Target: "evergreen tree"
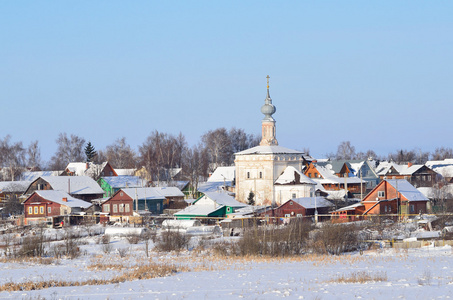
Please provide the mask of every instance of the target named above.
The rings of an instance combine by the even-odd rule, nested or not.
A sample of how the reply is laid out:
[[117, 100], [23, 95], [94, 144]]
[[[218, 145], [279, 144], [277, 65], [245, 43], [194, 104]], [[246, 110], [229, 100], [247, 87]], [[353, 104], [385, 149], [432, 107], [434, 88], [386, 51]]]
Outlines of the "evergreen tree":
[[93, 147], [90, 141], [89, 141], [86, 146], [84, 150], [87, 158], [87, 162], [92, 162], [94, 158], [97, 154], [97, 152], [95, 150], [94, 145]]
[[251, 190], [248, 196], [248, 204], [251, 205], [255, 205], [255, 201], [254, 196], [255, 196], [253, 192]]

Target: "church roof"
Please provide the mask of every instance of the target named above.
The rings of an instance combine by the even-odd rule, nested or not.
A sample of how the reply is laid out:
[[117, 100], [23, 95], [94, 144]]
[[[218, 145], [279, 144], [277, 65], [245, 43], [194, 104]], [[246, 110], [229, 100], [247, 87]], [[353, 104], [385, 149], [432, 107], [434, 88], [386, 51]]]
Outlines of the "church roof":
[[242, 155], [261, 154], [303, 154], [305, 153], [299, 151], [287, 148], [280, 146], [257, 146], [252, 148], [244, 150], [240, 152], [235, 153], [235, 155]]

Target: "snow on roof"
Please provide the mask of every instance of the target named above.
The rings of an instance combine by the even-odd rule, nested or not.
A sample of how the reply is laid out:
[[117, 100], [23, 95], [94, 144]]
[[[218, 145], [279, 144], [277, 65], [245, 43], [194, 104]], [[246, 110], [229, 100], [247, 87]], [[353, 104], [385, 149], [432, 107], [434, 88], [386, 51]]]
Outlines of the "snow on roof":
[[70, 194], [80, 195], [91, 194], [103, 194], [104, 192], [100, 186], [90, 177], [86, 176], [41, 176], [42, 179], [50, 184], [53, 190], [58, 190], [67, 192], [70, 187]]
[[223, 181], [221, 182], [204, 182], [199, 184], [197, 190], [202, 193], [211, 192], [216, 192], [220, 190], [223, 190], [224, 185]]
[[180, 189], [176, 187], [154, 187], [154, 189], [158, 190], [163, 196], [168, 197], [184, 197], [184, 193], [182, 193]]
[[243, 207], [247, 205], [247, 204], [238, 201], [233, 197], [223, 192], [206, 192], [205, 195], [207, 197], [215, 202], [219, 205], [223, 205], [233, 207]]
[[448, 178], [453, 177], [453, 165], [436, 165], [438, 166], [433, 166], [432, 169], [433, 170], [437, 173], [443, 176], [444, 177]]
[[392, 167], [397, 171], [399, 175], [411, 175], [424, 166], [424, 165], [419, 164], [415, 165], [400, 165], [392, 162], [392, 163], [387, 164], [379, 165], [377, 169], [377, 174], [381, 176], [387, 175], [391, 176], [392, 175], [391, 171]]
[[117, 175], [120, 176], [133, 176], [135, 174], [136, 170], [137, 169], [114, 169]]
[[316, 182], [315, 182], [292, 166], [288, 166], [280, 176], [279, 176], [275, 182], [275, 184], [280, 184], [282, 185], [287, 184], [307, 184], [316, 185]]
[[400, 193], [409, 201], [428, 201], [429, 199], [425, 196], [405, 179], [392, 179], [386, 181], [392, 186]]
[[207, 182], [216, 182], [233, 181], [235, 178], [235, 166], [230, 166], [226, 167], [218, 167], [209, 178]]
[[356, 208], [360, 206], [365, 206], [360, 202], [354, 204], [344, 207], [343, 207], [334, 211], [335, 212], [348, 211], [352, 211], [350, 210], [354, 211], [355, 209]]
[[453, 158], [448, 158], [443, 160], [439, 160], [427, 161], [425, 164], [425, 165], [432, 169], [433, 168], [435, 168], [449, 166], [453, 165]]
[[300, 197], [302, 198], [297, 198], [289, 200], [289, 201], [293, 200], [292, 201], [296, 202], [305, 208], [310, 209], [314, 208], [327, 207], [331, 207], [334, 205], [329, 201], [327, 200], [323, 197]]
[[102, 177], [103, 180], [107, 183], [113, 188], [117, 188], [136, 187], [143, 187], [146, 183], [146, 181], [145, 181], [140, 178], [136, 176], [132, 176], [122, 175], [120, 176], [114, 176]]
[[[87, 208], [91, 206], [91, 203], [75, 198], [71, 196], [67, 193], [63, 191], [57, 190], [38, 190], [34, 192], [45, 199], [53, 202], [56, 203], [70, 207], [76, 207]], [[67, 199], [67, 202], [63, 201], [63, 197]]]
[[5, 193], [21, 193], [25, 192], [31, 183], [31, 181], [2, 181], [4, 182], [0, 182], [0, 192]]
[[66, 170], [68, 170], [72, 173], [77, 176], [90, 176], [94, 174], [98, 173], [104, 169], [108, 163], [107, 161], [100, 164], [95, 164], [91, 162], [87, 163], [83, 162], [73, 162], [68, 164], [66, 168]]
[[240, 155], [259, 154], [303, 154], [305, 153], [299, 151], [279, 146], [257, 146], [246, 150], [235, 153], [235, 155]]
[[205, 205], [193, 205], [189, 206], [182, 210], [181, 210], [174, 214], [175, 216], [184, 215], [202, 216], [206, 216], [218, 210], [224, 206], [216, 206], [204, 204]]
[[21, 179], [25, 181], [33, 181], [40, 177], [47, 176], [58, 176], [64, 171], [25, 171], [27, 172], [23, 172], [21, 176]]
[[121, 189], [123, 192], [127, 194], [130, 198], [135, 199], [165, 199], [165, 196], [160, 192], [158, 188], [151, 187], [148, 187], [144, 188], [127, 188]]

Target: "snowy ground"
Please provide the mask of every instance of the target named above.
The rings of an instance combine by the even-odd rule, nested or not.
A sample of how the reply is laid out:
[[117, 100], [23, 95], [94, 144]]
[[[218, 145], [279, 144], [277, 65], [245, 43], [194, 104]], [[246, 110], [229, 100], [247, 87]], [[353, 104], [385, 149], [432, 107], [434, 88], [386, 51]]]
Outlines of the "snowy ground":
[[[188, 266], [192, 271], [178, 273], [172, 276], [147, 280], [138, 280], [116, 284], [92, 286], [51, 288], [42, 290], [0, 293], [0, 298], [33, 299], [189, 299], [270, 299], [287, 297], [293, 299], [441, 299], [453, 297], [453, 254], [451, 246], [403, 250], [381, 249], [339, 256], [307, 256], [299, 258], [267, 260], [261, 259], [244, 259], [236, 260], [213, 257], [206, 253], [194, 251], [187, 251], [180, 254], [160, 254], [152, 252], [152, 260]], [[91, 278], [110, 278], [118, 274], [119, 270], [108, 270], [98, 271], [87, 267], [91, 265], [102, 263], [132, 265], [146, 262], [143, 244], [130, 245], [122, 238], [113, 239], [111, 243], [117, 249], [130, 248], [129, 258], [120, 258], [117, 252], [113, 251], [107, 255], [102, 252], [102, 245], [96, 243], [94, 238], [86, 238], [90, 243], [81, 247], [83, 254], [80, 258], [72, 260], [62, 259], [49, 265], [43, 265], [35, 263], [0, 263], [0, 284], [11, 282], [40, 281], [55, 279], [75, 281]], [[383, 281], [360, 283], [339, 283], [337, 279], [341, 276], [348, 277], [359, 271], [364, 271], [371, 275], [381, 274], [387, 279]]]

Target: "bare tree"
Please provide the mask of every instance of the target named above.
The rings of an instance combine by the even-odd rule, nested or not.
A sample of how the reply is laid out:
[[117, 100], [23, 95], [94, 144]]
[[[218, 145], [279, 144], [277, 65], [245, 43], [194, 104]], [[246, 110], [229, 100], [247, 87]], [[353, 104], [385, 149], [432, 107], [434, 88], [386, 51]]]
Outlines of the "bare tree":
[[342, 142], [341, 142], [337, 149], [336, 158], [338, 160], [350, 160], [355, 158], [355, 147], [351, 145], [351, 142], [349, 141], [344, 141]]
[[200, 181], [204, 181], [207, 177], [208, 169], [208, 156], [207, 149], [201, 146], [194, 146], [186, 151], [184, 162], [183, 169], [184, 174], [189, 181], [191, 186], [190, 193], [190, 198], [196, 198], [197, 189]]
[[441, 147], [437, 147], [432, 155], [432, 160], [443, 160], [449, 158], [453, 158], [453, 149], [451, 148]]
[[403, 149], [401, 149], [394, 153], [390, 153], [388, 156], [388, 159], [393, 161], [399, 164], [415, 163], [420, 164], [424, 164], [428, 160], [430, 155], [429, 152], [424, 152], [419, 149], [410, 150], [410, 151]]
[[32, 170], [37, 170], [41, 169], [42, 164], [40, 148], [39, 149], [39, 144], [38, 140], [31, 142], [27, 150], [27, 167], [31, 169]]
[[209, 131], [202, 136], [202, 142], [205, 149], [207, 149], [209, 157], [210, 164], [210, 171], [214, 171], [217, 167], [222, 166], [229, 165], [233, 154], [233, 151], [230, 138], [228, 132], [225, 128], [217, 128], [219, 129]]
[[85, 139], [73, 134], [69, 138], [66, 133], [60, 133], [58, 138], [56, 141], [58, 148], [55, 154], [51, 159], [50, 165], [53, 170], [60, 170], [65, 168], [68, 163], [73, 162], [79, 162], [84, 161], [84, 149]]
[[185, 140], [181, 134], [177, 137], [169, 134], [154, 131], [139, 148], [140, 162], [144, 166], [148, 173], [152, 175], [153, 179], [159, 183], [159, 181], [163, 180], [167, 181], [172, 180], [172, 174], [171, 169], [181, 166], [178, 164], [181, 160], [182, 153], [185, 149]]
[[137, 164], [137, 156], [135, 152], [126, 141], [126, 137], [123, 137], [118, 139], [112, 144], [106, 147], [105, 156], [107, 161], [108, 161], [116, 168], [135, 168]]
[[0, 173], [0, 177], [2, 177], [2, 180], [13, 181], [19, 177], [24, 170], [25, 160], [25, 156], [26, 152], [21, 142], [11, 143], [11, 136], [7, 135], [2, 141], [0, 138], [0, 168], [3, 168], [6, 172]]

